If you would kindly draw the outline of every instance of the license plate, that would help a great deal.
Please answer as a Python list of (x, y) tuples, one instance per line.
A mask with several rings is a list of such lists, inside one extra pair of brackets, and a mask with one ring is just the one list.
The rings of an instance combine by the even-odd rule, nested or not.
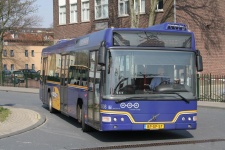
[(164, 124), (147, 124), (143, 126), (145, 127), (143, 128), (151, 130), (164, 129)]

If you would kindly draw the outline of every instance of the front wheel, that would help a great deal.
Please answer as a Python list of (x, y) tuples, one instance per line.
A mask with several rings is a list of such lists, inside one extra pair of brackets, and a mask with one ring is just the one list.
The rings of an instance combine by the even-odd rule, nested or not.
[(82, 116), (81, 114), (82, 118), (82, 122), (81, 120), (82, 128), (83, 132), (90, 132), (92, 129), (89, 125), (85, 124), (85, 114), (84, 107), (82, 107)]

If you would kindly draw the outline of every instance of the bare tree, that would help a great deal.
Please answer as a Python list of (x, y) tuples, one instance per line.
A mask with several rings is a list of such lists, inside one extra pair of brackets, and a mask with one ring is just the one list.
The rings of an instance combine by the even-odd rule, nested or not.
[(136, 4), (136, 8), (134, 8), (134, 1), (136, 0), (129, 0), (130, 13), (131, 19), (131, 28), (137, 28), (139, 26), (140, 12), (140, 6), (139, 2), (137, 3)]
[(36, 0), (1, 0), (0, 3), (0, 84), (2, 84), (2, 72), (3, 68), (2, 59), (2, 54), (4, 42), (4, 36), (6, 32), (14, 30), (19, 30), (17, 29), (28, 27), (37, 26), (40, 21), (41, 21), (39, 17), (37, 16), (33, 16), (32, 14), (36, 12), (38, 10), (38, 6), (34, 6), (34, 2), (35, 4)]
[(221, 50), (222, 38), (223, 34), (225, 30), (225, 23), (224, 18), (222, 15), (223, 12), (220, 12), (220, 1), (218, 0), (210, 0), (198, 1), (198, 3), (193, 2), (195, 1), (184, 0), (183, 1), (178, 3), (176, 7), (177, 11), (181, 12), (182, 13), (177, 13), (177, 17), (180, 20), (189, 24), (196, 28), (200, 29), (201, 33), (201, 37), (203, 40), (205, 49), (210, 53), (211, 53), (209, 49), (218, 51)]
[[(220, 34), (225, 32), (225, 21), (221, 11), (220, 10), (220, 1), (218, 0), (205, 0), (203, 1), (195, 0), (193, 1), (187, 0), (177, 1), (175, 8), (176, 6), (177, 13), (175, 14), (178, 21), (180, 21), (200, 30), (201, 35), (201, 39), (203, 39), (204, 43), (204, 48), (208, 51), (209, 55), (211, 53), (210, 49), (214, 50), (219, 51), (221, 50), (222, 38), (223, 34)], [(161, 18), (157, 18), (158, 22), (161, 23), (168, 21), (172, 21), (174, 18), (174, 0), (164, 0), (163, 3), (166, 7), (163, 12), (161, 16)], [(149, 16), (149, 26), (156, 24), (156, 20), (157, 12), (155, 11), (159, 2), (159, 0), (148, 0), (150, 1)]]

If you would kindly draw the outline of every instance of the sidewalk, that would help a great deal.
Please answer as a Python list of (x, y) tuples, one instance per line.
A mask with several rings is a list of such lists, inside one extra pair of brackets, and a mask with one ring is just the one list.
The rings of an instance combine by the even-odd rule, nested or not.
[(21, 108), (5, 107), (4, 105), (4, 108), (9, 108), (11, 112), (11, 114), (7, 119), (7, 120), (2, 123), (0, 121), (0, 139), (3, 138), (19, 134), (33, 129), (36, 128), (45, 122), (45, 116), (43, 116), (40, 114), (32, 110)]
[[(12, 113), (6, 121), (2, 123), (0, 123), (0, 139), (22, 133), (33, 129), (39, 126), (44, 123), (46, 119), (44, 115), (40, 114), (39, 113), (32, 110), (22, 108), (6, 107), (10, 109)], [(9, 91), (16, 92), (34, 93), (38, 94), (39, 93), (39, 89), (31, 88), (26, 88), (10, 87), (6, 87), (0, 86), (0, 91), (4, 91), (9, 92)], [(198, 101), (198, 106), (202, 107), (206, 107), (219, 108), (225, 109), (225, 103), (219, 102), (218, 102)]]
[[(7, 106), (4, 106), (4, 108), (6, 108), (10, 109), (11, 113), (11, 114), (7, 119), (7, 120), (2, 123), (0, 121), (0, 139), (19, 134), (25, 132), (29, 131), (36, 128), (41, 125), (45, 122), (46, 118), (45, 116), (35, 111), (28, 109), (11, 107)], [(11, 92), (16, 92), (35, 93), (39, 94), (39, 89), (27, 88), (9, 87), (4, 87), (0, 86), (0, 91), (4, 91), (8, 92), (13, 91)]]

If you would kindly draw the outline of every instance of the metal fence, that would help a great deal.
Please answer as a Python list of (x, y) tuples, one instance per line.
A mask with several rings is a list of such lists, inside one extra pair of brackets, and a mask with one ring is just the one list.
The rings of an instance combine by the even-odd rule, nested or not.
[(198, 73), (197, 78), (198, 76), (197, 84), (198, 90), (198, 96), (199, 100), (204, 101), (224, 102), (225, 102), (225, 76), (223, 75), (219, 75), (205, 74), (199, 75)]
[(12, 74), (10, 74), (8, 75), (3, 73), (2, 76), (2, 86), (18, 87), (33, 88), (39, 88), (40, 86), (40, 77), (36, 78), (32, 78), (32, 79), (27, 77), (25, 74), (23, 82), (22, 80), (18, 80), (17, 78), (12, 76)]

